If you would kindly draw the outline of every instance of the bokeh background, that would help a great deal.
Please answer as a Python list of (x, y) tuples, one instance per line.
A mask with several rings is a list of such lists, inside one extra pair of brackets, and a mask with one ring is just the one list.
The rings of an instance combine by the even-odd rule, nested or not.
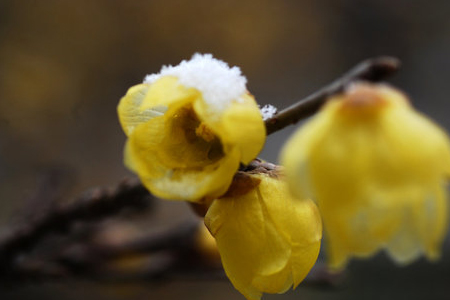
[[(326, 0), (221, 0), (157, 0), (149, 1), (79, 0), (75, 1), (61, 0), (0, 0), (0, 224), (4, 230), (28, 197), (35, 191), (37, 178), (48, 169), (62, 169), (70, 173), (74, 185), (67, 198), (90, 187), (114, 185), (130, 173), (122, 165), (122, 150), (125, 138), (117, 120), (116, 105), (129, 87), (140, 82), (146, 74), (158, 72), (162, 65), (175, 64), (197, 52), (210, 53), (232, 65), (240, 66), (248, 81), (248, 88), (261, 104), (269, 103), (282, 108), (307, 95), (335, 78), (363, 59), (380, 55), (394, 55), (403, 61), (403, 69), (390, 82), (407, 92), (416, 107), (450, 130), (449, 96), (450, 92), (450, 1), (441, 0)], [(450, 251), (447, 247), (440, 263), (418, 262), (408, 267), (398, 268), (382, 255), (367, 261), (352, 263), (341, 285), (333, 289), (307, 285), (285, 295), (268, 295), (264, 299), (448, 299), (450, 292)], [(133, 286), (113, 287), (91, 282), (40, 284), (0, 290), (0, 299), (243, 299), (226, 280), (195, 280)], [(164, 203), (159, 207), (161, 224), (192, 217), (189, 209), (181, 203)], [(270, 136), (261, 157), (275, 162), (282, 145), (295, 126)]]

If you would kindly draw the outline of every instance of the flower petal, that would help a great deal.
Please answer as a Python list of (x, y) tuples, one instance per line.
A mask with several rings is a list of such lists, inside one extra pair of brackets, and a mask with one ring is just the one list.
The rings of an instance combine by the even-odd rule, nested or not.
[(120, 123), (126, 135), (129, 136), (133, 131), (136, 126), (140, 124), (145, 122), (151, 118), (159, 114), (161, 115), (163, 114), (156, 111), (148, 110), (140, 112), (140, 106), (148, 90), (149, 86), (145, 84), (140, 84), (130, 88), (124, 97), (122, 97), (118, 106), (118, 114)]
[(126, 143), (124, 154), (124, 161), (126, 166), (132, 170), (138, 173), (140, 177), (149, 178), (156, 178), (162, 176), (166, 173), (166, 169), (160, 162), (157, 157), (159, 145), (162, 143), (163, 137), (160, 133), (164, 127), (164, 118), (160, 116), (151, 119), (144, 123), (137, 126), (130, 136)]
[(245, 94), (238, 100), (233, 101), (220, 116), (211, 113), (204, 101), (196, 101), (194, 104), (194, 109), (201, 120), (207, 124), (220, 138), (223, 145), (236, 145), (240, 150), (242, 156), (241, 161), (246, 164), (256, 157), (264, 145), (266, 134), (264, 123), (258, 107), (253, 97), (249, 94)]
[(213, 202), (205, 217), (205, 223), (215, 238), (220, 252), (225, 272), (235, 287), (248, 298), (252, 298), (248, 294), (254, 294), (255, 288), (251, 283), (258, 274), (268, 275), (277, 273), (285, 268), (289, 260), (291, 252), (289, 243), (279, 234), (271, 221), (267, 219), (267, 212), (256, 191), (254, 190), (237, 199), (229, 198), (219, 199)]
[(143, 111), (157, 107), (165, 107), (174, 110), (176, 110), (187, 103), (192, 102), (197, 98), (201, 97), (200, 92), (193, 88), (188, 88), (181, 85), (176, 77), (170, 76), (166, 76), (160, 78), (150, 85), (148, 90), (142, 102), (140, 107), (140, 111)]
[(211, 199), (218, 197), (226, 192), (239, 165), (239, 154), (237, 149), (232, 149), (225, 157), (218, 161), (201, 169), (175, 169), (177, 170), (166, 169), (166, 173), (162, 176), (156, 178), (151, 175), (147, 177), (140, 175), (143, 184), (151, 190), (156, 196), (167, 199), (178, 200), (186, 200), (195, 202), (202, 201), (202, 198)]

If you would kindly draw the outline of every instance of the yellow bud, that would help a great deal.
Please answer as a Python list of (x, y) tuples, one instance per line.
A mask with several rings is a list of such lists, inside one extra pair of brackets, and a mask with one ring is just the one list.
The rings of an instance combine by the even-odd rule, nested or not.
[[(205, 224), (215, 238), (225, 272), (234, 286), (249, 300), (261, 299), (262, 293), (282, 293), (291, 287), (295, 288), (305, 277), (316, 261), (319, 252), (322, 233), (321, 220), (316, 206), (311, 200), (293, 198), (289, 192), (287, 185), (282, 179), (274, 177), (269, 174), (253, 174), (242, 176), (235, 181), (225, 196), (213, 202), (205, 217)], [(237, 182), (240, 180), (251, 183), (252, 189), (247, 189)]]

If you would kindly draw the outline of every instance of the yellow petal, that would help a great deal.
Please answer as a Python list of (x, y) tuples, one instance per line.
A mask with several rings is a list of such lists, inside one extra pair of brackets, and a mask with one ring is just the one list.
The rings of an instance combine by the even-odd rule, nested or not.
[(159, 148), (163, 139), (163, 135), (160, 134), (164, 127), (164, 118), (160, 116), (151, 119), (144, 123), (137, 126), (127, 141), (124, 153), (124, 159), (125, 165), (133, 171), (138, 173), (140, 177), (149, 178), (149, 177), (156, 178), (162, 176), (166, 173), (166, 169), (160, 162), (157, 156)]
[(314, 264), (318, 256), (320, 249), (322, 234), (322, 227), (320, 215), (317, 206), (310, 199), (295, 199), (291, 197), (286, 197), (289, 193), (286, 183), (281, 180), (274, 180), (265, 176), (259, 176), (262, 180), (263, 184), (259, 186), (260, 193), (272, 201), (266, 201), (267, 209), (270, 214), (271, 218), (277, 226), (279, 233), (289, 238), (292, 247), (290, 265), (287, 271), (291, 278), (294, 288), (305, 278)]
[(146, 186), (157, 196), (165, 199), (180, 200), (184, 200), (196, 202), (202, 202), (207, 200), (216, 198), (225, 193), (229, 186), (235, 173), (239, 166), (239, 153), (236, 149), (232, 149), (225, 157), (213, 164), (205, 167), (200, 170), (192, 169), (167, 170), (165, 176), (157, 178), (148, 177), (150, 178), (141, 177), (142, 182)]
[(145, 122), (153, 117), (158, 115), (162, 115), (162, 112), (153, 110), (149, 110), (141, 111), (140, 108), (142, 102), (148, 90), (149, 86), (146, 84), (140, 84), (130, 88), (124, 97), (122, 97), (118, 106), (118, 114), (120, 123), (126, 135), (129, 136), (133, 131), (136, 126), (140, 124)]
[(157, 108), (164, 107), (171, 109), (176, 110), (187, 103), (192, 102), (197, 98), (201, 97), (200, 92), (193, 88), (189, 88), (185, 87), (179, 83), (177, 78), (172, 76), (164, 76), (154, 82), (150, 85), (146, 94), (142, 102), (140, 107), (140, 111), (143, 111), (157, 107)]
[(292, 192), (300, 199), (310, 198), (314, 192), (311, 191), (312, 185), (309, 179), (309, 158), (319, 141), (331, 126), (331, 119), (325, 114), (318, 114), (312, 119), (310, 121), (303, 125), (302, 130), (298, 130), (293, 134), (282, 148), (280, 156), (280, 162), (285, 168), (286, 179)]
[(235, 145), (240, 149), (242, 157), (241, 160), (245, 165), (255, 158), (261, 150), (264, 144), (266, 135), (264, 123), (262, 119), (260, 111), (253, 97), (249, 94), (244, 94), (239, 100), (234, 101), (219, 115), (212, 113), (204, 101), (197, 100), (194, 104), (194, 109), (201, 120), (207, 124), (220, 138), (224, 145)]
[[(256, 274), (252, 281), (252, 285), (256, 290), (266, 292), (264, 293), (279, 294), (284, 293), (292, 287), (293, 283), (291, 266), (288, 262), (284, 268), (279, 271), (275, 273), (264, 275), (260, 275)], [(302, 269), (305, 266), (301, 266)]]

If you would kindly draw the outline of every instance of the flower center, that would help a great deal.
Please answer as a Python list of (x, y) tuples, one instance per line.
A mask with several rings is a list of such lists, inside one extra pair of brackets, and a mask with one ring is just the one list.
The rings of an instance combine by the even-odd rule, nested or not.
[(193, 109), (192, 105), (187, 105), (174, 112), (173, 116), (168, 116), (167, 138), (163, 144), (163, 149), (162, 154), (167, 160), (165, 161), (173, 167), (201, 168), (217, 161), (221, 159), (224, 155), (222, 144), (220, 140), (217, 136), (204, 122), (200, 121)]
[(374, 116), (384, 109), (388, 104), (382, 93), (377, 86), (364, 83), (357, 83), (352, 86), (349, 90), (344, 93), (344, 98), (341, 105), (341, 111), (349, 115), (353, 115), (357, 117), (365, 118), (369, 116)]
[(201, 138), (207, 142), (209, 142), (213, 141), (216, 137), (211, 129), (203, 122), (201, 122), (195, 130), (196, 135)]

